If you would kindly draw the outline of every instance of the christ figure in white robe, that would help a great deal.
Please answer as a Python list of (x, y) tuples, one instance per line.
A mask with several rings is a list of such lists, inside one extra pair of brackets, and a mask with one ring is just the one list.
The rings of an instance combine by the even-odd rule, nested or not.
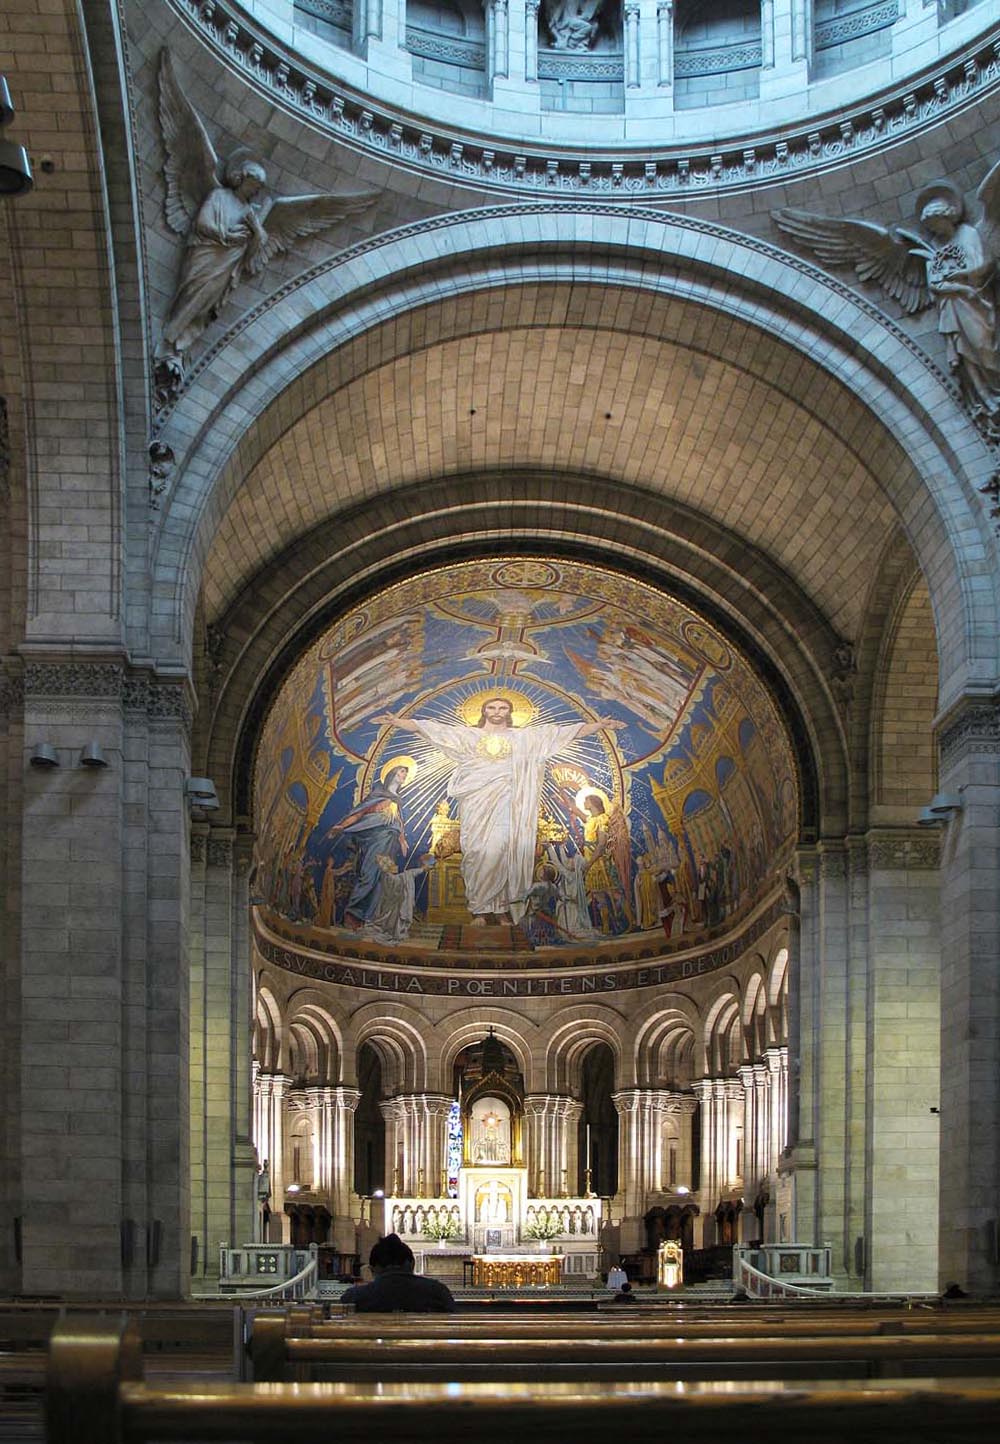
[(373, 719), (379, 725), (395, 725), (420, 735), (454, 763), (446, 791), (457, 802), (462, 873), (468, 907), (475, 926), (521, 921), (535, 868), (539, 795), (547, 762), (580, 738), (625, 725), (619, 719), (603, 718), (591, 723), (556, 724), (542, 723), (515, 729), (512, 704), (506, 697), (489, 697), (483, 703), (477, 725), (455, 724), (384, 714)]

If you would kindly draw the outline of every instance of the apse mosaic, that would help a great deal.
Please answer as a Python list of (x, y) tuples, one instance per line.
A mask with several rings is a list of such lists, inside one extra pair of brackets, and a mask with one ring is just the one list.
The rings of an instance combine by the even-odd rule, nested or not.
[(254, 795), (257, 848), (254, 894), (260, 918), (285, 936), (330, 950), (331, 940), (364, 940), (372, 954), (438, 962), (460, 954), (629, 955), (628, 945), (644, 941), (662, 950), (721, 935), (748, 914), (773, 884), (776, 866), (794, 842), (798, 805), (792, 750), (771, 698), (745, 661), (698, 615), (654, 589), (592, 566), (539, 560), (461, 562), (395, 585), (337, 622), (297, 664), (267, 716), (257, 754)]

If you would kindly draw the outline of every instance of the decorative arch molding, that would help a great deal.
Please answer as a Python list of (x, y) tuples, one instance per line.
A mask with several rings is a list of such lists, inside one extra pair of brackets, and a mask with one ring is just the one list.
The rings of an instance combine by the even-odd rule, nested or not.
[(566, 1093), (579, 1097), (581, 1089), (580, 1072), (584, 1056), (595, 1043), (603, 1043), (609, 1047), (614, 1060), (616, 1077), (621, 1078), (625, 1055), (621, 1037), (628, 1030), (625, 1014), (614, 1009), (591, 1006), (562, 1010), (549, 1020), (547, 1027), (548, 1036), (544, 1062), (544, 1085), (547, 1092)]
[[(972, 585), (972, 573), (994, 546), (984, 506), (974, 490), (990, 476), (990, 454), (972, 430), (953, 388), (908, 335), (856, 292), (799, 259), (708, 221), (611, 205), (585, 208), (553, 203), (497, 208), (434, 218), (357, 247), (280, 290), (228, 332), (194, 369), (189, 388), (161, 431), (179, 459), (177, 479), (157, 542), (153, 585), (163, 621), (153, 650), (165, 660), (186, 658), (201, 574), (212, 536), (264, 435), (287, 427), (326, 390), (297, 382), (347, 343), (446, 298), (538, 283), (583, 285), (598, 281), (609, 297), (621, 289), (646, 299), (672, 299), (675, 327), (686, 317), (692, 346), (699, 348), (698, 321), (725, 319), (715, 344), (731, 346), (734, 327), (775, 344), (757, 348), (747, 367), (797, 359), (800, 385), (809, 369), (841, 383), (848, 406), (833, 422), (851, 429), (865, 414), (891, 455), (892, 464), (879, 468), (879, 479), (910, 538), (936, 601), (942, 655), (955, 659), (942, 691), (946, 702), (972, 677), (996, 670), (997, 597)], [(214, 389), (221, 374), (240, 378), (219, 401)], [(422, 256), (419, 272), (412, 266), (415, 249)], [(593, 241), (598, 216), (602, 238)]]
[(533, 1091), (534, 1055), (530, 1035), (539, 1033), (539, 1024), (509, 1009), (484, 1008), (464, 1009), (453, 1014), (439, 1024), (442, 1041), (439, 1084), (440, 1091), (451, 1094), (455, 1061), (465, 1048), (482, 1041), (487, 1029), (491, 1028), (497, 1039), (513, 1054), (523, 1078), (526, 1092)]
[(399, 1005), (387, 1004), (372, 1004), (363, 1007), (352, 1017), (353, 1048), (349, 1061), (355, 1072), (358, 1052), (367, 1043), (375, 1049), (383, 1063), (383, 1084), (388, 1092), (419, 1092), (427, 1089), (429, 1072), (427, 1038), (433, 1033), (429, 1021), (419, 1013)]

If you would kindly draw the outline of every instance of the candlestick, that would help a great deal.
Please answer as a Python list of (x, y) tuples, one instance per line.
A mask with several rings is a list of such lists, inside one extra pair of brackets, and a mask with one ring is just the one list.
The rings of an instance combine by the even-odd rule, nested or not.
[(591, 1139), (591, 1126), (588, 1121), (586, 1125), (586, 1139), (585, 1150), (586, 1166), (588, 1173), (592, 1166)]

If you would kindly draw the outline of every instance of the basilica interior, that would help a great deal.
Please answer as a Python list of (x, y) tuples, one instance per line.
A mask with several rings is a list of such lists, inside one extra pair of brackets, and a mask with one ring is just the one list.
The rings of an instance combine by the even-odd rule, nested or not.
[(822, 1261), (823, 1285), (843, 1294), (996, 1293), (1000, 1287), (1000, 269), (1000, 32), (990, 0), (254, 0), (5, 0), (0, 23), (0, 391), (3, 905), (0, 1287), (8, 1298), (186, 1299), (218, 1294), (247, 1250), (323, 1250), (350, 1277), (381, 1233), (398, 1232), (426, 1270), (461, 1285), (467, 1259), (557, 1256), (560, 1285), (594, 1284), (619, 1260), (650, 1286), (665, 1242), (709, 1272), (741, 1248)]

